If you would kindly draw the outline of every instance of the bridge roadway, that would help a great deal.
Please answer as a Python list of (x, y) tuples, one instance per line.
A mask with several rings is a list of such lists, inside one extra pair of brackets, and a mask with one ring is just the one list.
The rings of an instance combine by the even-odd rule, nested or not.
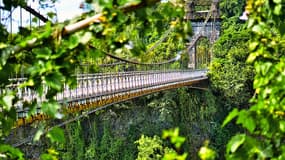
[[(64, 112), (70, 113), (79, 112), (90, 109), (104, 106), (109, 104), (121, 102), (130, 99), (148, 94), (165, 90), (194, 84), (207, 79), (206, 70), (167, 70), (165, 71), (135, 71), (111, 73), (80, 74), (77, 75), (77, 88), (72, 89), (65, 85), (63, 91), (56, 95), (55, 99), (64, 106)], [(26, 78), (18, 79), (12, 79), (14, 85), (10, 88), (16, 89), (17, 95), (21, 100), (16, 104), (18, 116), (17, 126), (21, 126), (36, 121), (48, 118), (47, 116), (42, 114), (39, 106), (37, 109), (37, 115), (27, 118), (26, 119), (29, 110), (23, 107), (24, 101), (29, 102), (36, 99), (40, 106), (41, 102), (46, 101), (45, 97), (37, 95), (34, 91), (28, 88), (22, 88), (18, 87)], [(45, 94), (47, 90), (45, 87)]]

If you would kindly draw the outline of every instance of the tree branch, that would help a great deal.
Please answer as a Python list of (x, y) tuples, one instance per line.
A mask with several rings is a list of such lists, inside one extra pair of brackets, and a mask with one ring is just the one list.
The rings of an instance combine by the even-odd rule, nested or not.
[[(83, 29), (95, 23), (99, 23), (102, 22), (103, 14), (100, 13), (93, 16), (85, 19), (76, 23), (68, 25), (64, 27), (62, 32), (62, 36), (68, 35)], [(159, 0), (146, 0), (148, 1), (144, 1), (135, 5), (131, 5), (122, 7), (120, 8), (124, 13), (128, 12), (133, 11), (136, 9), (148, 6), (154, 4), (161, 1)], [(19, 52), (28, 48), (31, 48), (36, 45), (36, 43), (40, 40), (36, 38), (34, 38), (27, 43), (29, 44), (23, 47), (19, 45), (17, 45), (13, 47), (6, 48), (6, 51), (10, 52), (10, 54), (14, 54)], [(36, 13), (35, 11), (34, 13)], [(51, 35), (53, 35), (52, 33)]]
[(32, 14), (36, 17), (40, 19), (41, 21), (45, 22), (50, 21), (48, 19), (35, 10), (29, 6), (20, 6), (27, 11)]

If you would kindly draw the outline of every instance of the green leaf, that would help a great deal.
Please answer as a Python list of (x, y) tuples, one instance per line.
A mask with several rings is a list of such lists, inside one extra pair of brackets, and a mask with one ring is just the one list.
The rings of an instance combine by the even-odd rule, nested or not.
[(7, 95), (6, 95), (2, 98), (3, 106), (5, 110), (10, 111), (12, 106), (12, 102), (14, 98), (14, 95), (10, 94), (9, 94)]
[(282, 132), (285, 132), (285, 121), (284, 120), (279, 122), (279, 127)]
[(277, 4), (281, 4), (282, 0), (273, 0), (273, 2)]
[(52, 12), (48, 12), (47, 15), (50, 19), (53, 19), (56, 15), (56, 13)]
[(120, 6), (132, 5), (136, 5), (142, 2), (140, 1), (142, 0), (122, 0), (118, 1), (118, 2)]
[(6, 159), (13, 159), (24, 160), (24, 155), (20, 150), (9, 145), (4, 144), (0, 144), (0, 155), (4, 155), (8, 158)]
[(42, 111), (50, 116), (54, 118), (54, 116), (55, 118), (58, 111), (59, 108), (60, 110), (60, 105), (56, 102), (44, 102), (42, 105)]
[(33, 139), (33, 141), (39, 141), (41, 136), (45, 133), (44, 132), (42, 128), (40, 128), (36, 133)]
[(10, 56), (12, 52), (12, 49), (10, 48), (6, 49), (1, 50), (3, 49), (0, 50), (1, 52), (0, 61), (1, 62), (0, 65), (1, 63), (0, 68), (1, 71), (3, 67), (7, 62), (7, 61)]
[(81, 44), (85, 44), (89, 42), (92, 37), (92, 33), (90, 32), (85, 32), (83, 36), (81, 37), (80, 42)]
[(238, 134), (233, 137), (231, 139), (227, 145), (227, 153), (233, 152), (231, 153), (233, 153), (244, 143), (246, 139), (246, 135), (244, 134)]
[(0, 45), (0, 49), (8, 47), (7, 46), (7, 44), (1, 42)]
[(252, 31), (256, 33), (261, 35), (262, 34), (264, 33), (264, 26), (259, 24), (254, 26), (253, 25)]
[(52, 25), (50, 21), (48, 21), (47, 23), (46, 21), (45, 28), (45, 29), (43, 33), (39, 34), (38, 38), (41, 39), (45, 38), (49, 38), (52, 33)]
[(262, 64), (261, 67), (262, 75), (265, 75), (263, 76), (267, 75), (270, 70), (271, 66), (273, 66), (272, 62), (266, 62)]
[(252, 42), (249, 44), (249, 48), (251, 51), (255, 50), (259, 43), (257, 42)]
[(272, 12), (276, 15), (280, 15), (282, 12), (282, 4), (279, 4), (274, 7), (274, 12)]
[(62, 88), (63, 83), (65, 78), (64, 77), (62, 74), (63, 73), (57, 72), (53, 72), (55, 73), (49, 74), (49, 75), (45, 77), (46, 84), (52, 88), (58, 91), (60, 91)]
[(238, 121), (237, 119), (237, 124), (242, 124), (242, 126), (248, 129), (251, 133), (255, 130), (256, 126), (256, 124), (253, 118), (249, 115), (247, 111), (243, 110), (239, 113)]
[(40, 159), (43, 160), (57, 160), (55, 157), (55, 156), (49, 154), (43, 153), (45, 154), (41, 154)]
[(44, 48), (40, 48), (34, 49), (35, 55), (36, 53), (36, 58), (40, 58), (48, 60), (50, 57), (52, 53), (51, 49), (47, 47), (42, 47)]
[(237, 108), (235, 108), (235, 109), (231, 111), (224, 121), (222, 125), (223, 128), (226, 124), (227, 124), (233, 119), (237, 116), (238, 116), (239, 112)]
[(68, 43), (68, 47), (69, 49), (73, 49), (77, 47), (78, 46), (80, 42), (80, 37), (76, 34), (74, 34), (70, 36)]
[(201, 147), (198, 153), (200, 158), (202, 159), (200, 160), (214, 160), (216, 156), (216, 155), (215, 151), (214, 151), (206, 146), (202, 146), (204, 147)]
[(182, 146), (186, 139), (185, 137), (177, 136), (178, 137), (174, 137), (172, 143), (176, 145), (175, 146), (176, 148), (180, 148)]
[(56, 142), (60, 143), (64, 143), (65, 141), (64, 133), (63, 129), (56, 127), (52, 128), (47, 134), (47, 136), (51, 141), (52, 143)]
[(252, 27), (254, 25), (255, 21), (255, 19), (251, 18), (249, 18), (248, 21), (248, 28)]
[(259, 55), (257, 51), (256, 52), (252, 52), (248, 57), (246, 61), (248, 63), (253, 63), (257, 57)]
[(112, 8), (113, 4), (113, 1), (111, 0), (95, 0), (97, 1), (93, 1), (93, 4), (96, 6), (95, 9), (97, 12), (102, 12), (104, 8), (105, 9), (108, 8), (108, 9)]

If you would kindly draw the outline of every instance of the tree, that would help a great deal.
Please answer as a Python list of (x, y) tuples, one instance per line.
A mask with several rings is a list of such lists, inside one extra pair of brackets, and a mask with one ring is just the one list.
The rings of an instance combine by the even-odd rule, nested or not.
[[(5, 139), (14, 125), (16, 120), (16, 103), (22, 100), (16, 93), (16, 91), (7, 87), (13, 83), (9, 79), (10, 75), (14, 75), (20, 72), (25, 75), (26, 80), (18, 87), (24, 88), (28, 88), (37, 92), (39, 96), (43, 96), (46, 100), (42, 102), (35, 100), (25, 103), (24, 108), (29, 108), (29, 115), (34, 115), (37, 107), (40, 106), (42, 111), (48, 116), (52, 118), (61, 118), (64, 110), (57, 102), (54, 98), (56, 94), (62, 90), (65, 84), (70, 86), (71, 88), (76, 86), (76, 77), (71, 75), (76, 74), (76, 69), (80, 62), (87, 59), (91, 56), (97, 58), (107, 52), (113, 52), (122, 55), (129, 53), (135, 56), (139, 56), (145, 52), (147, 48), (146, 46), (158, 41), (167, 28), (173, 28), (172, 39), (181, 42), (186, 41), (186, 36), (189, 32), (189, 28), (183, 26), (188, 23), (183, 21), (184, 11), (182, 1), (177, 1), (162, 3), (158, 0), (149, 0), (145, 1), (137, 0), (115, 1), (88, 1), (100, 7), (101, 14), (97, 14), (94, 18), (98, 24), (86, 25), (81, 26), (74, 29), (73, 21), (69, 21), (62, 24), (52, 24), (48, 21), (43, 27), (30, 30), (31, 34), (26, 35), (23, 39), (20, 32), (14, 39), (8, 42), (3, 37), (8, 35), (1, 25), (0, 32), (1, 37), (0, 44), (0, 73), (1, 77), (0, 84), (1, 89), (0, 102), (1, 107), (0, 118), (0, 135), (1, 139)], [(7, 148), (2, 141), (0, 147), (0, 154), (9, 159), (14, 155), (22, 158), (21, 154), (11, 148)], [(4, 8), (9, 10), (14, 7), (20, 6), (23, 7), (27, 6), (25, 0), (10, 1), (4, 0)], [(54, 137), (58, 135), (62, 135), (62, 131), (56, 129), (53, 133), (47, 134), (47, 138), (56, 141), (63, 141)], [(83, 19), (94, 15), (94, 11), (73, 20)], [(41, 158), (47, 158), (56, 157), (56, 155), (46, 154)], [(37, 140), (44, 133), (43, 129), (37, 133)], [(126, 50), (125, 45), (132, 43), (134, 46)], [(146, 39), (146, 43), (142, 43), (140, 39)], [(166, 25), (161, 29), (161, 24)], [(157, 36), (149, 36), (153, 33)], [(130, 22), (132, 25), (125, 25)], [(159, 8), (159, 12), (154, 11)], [(48, 91), (44, 91), (46, 86)], [(57, 0), (51, 0), (53, 3)]]
[(231, 17), (223, 22), (223, 27), (222, 34), (214, 45), (213, 49), (214, 57), (211, 63), (209, 77), (211, 81), (211, 87), (213, 91), (221, 100), (228, 110), (232, 108), (237, 107), (244, 108), (249, 106), (248, 100), (253, 96), (253, 87), (252, 85), (254, 73), (252, 65), (246, 63), (246, 60), (249, 54), (247, 47), (249, 43), (250, 36), (249, 32), (246, 28), (245, 24), (238, 22), (236, 18)]
[(180, 136), (179, 135), (179, 130), (180, 129), (176, 128), (175, 129), (171, 129), (163, 131), (162, 138), (165, 139), (169, 139), (172, 145), (172, 147), (168, 147), (163, 144), (163, 142), (161, 138), (155, 135), (154, 137), (150, 137), (143, 135), (142, 135), (140, 139), (135, 142), (138, 146), (138, 151), (139, 151), (138, 155), (137, 160), (155, 160), (159, 159), (168, 160), (185, 160), (187, 157), (187, 153), (180, 154), (178, 151), (179, 151), (181, 147), (185, 140), (185, 138)]
[(285, 13), (283, 12), (285, 0), (276, 0), (272, 1), (268, 0), (258, 0), (260, 1), (247, 0), (246, 12), (249, 13), (248, 26), (251, 32), (252, 36), (249, 46), (250, 54), (247, 59), (247, 62), (253, 64), (256, 73), (253, 84), (255, 89), (255, 94), (251, 101), (254, 104), (248, 109), (241, 109), (243, 110), (234, 109), (228, 116), (224, 123), (225, 124), (234, 118), (237, 117), (236, 123), (241, 124), (248, 132), (238, 134), (231, 139), (228, 144), (226, 153), (228, 159), (241, 159), (245, 157), (251, 159), (285, 159), (285, 119), (284, 96), (285, 90), (283, 86), (285, 85), (285, 77), (284, 73), (285, 67), (284, 44), (285, 30), (284, 32), (285, 21), (284, 23)]

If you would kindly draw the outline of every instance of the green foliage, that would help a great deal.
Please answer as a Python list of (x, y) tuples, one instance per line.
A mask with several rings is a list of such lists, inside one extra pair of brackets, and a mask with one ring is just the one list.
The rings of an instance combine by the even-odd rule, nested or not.
[[(127, 150), (131, 148), (123, 145), (127, 144), (126, 143), (126, 139), (121, 138), (114, 135), (111, 131), (111, 129), (108, 123), (104, 122), (103, 127), (101, 132), (97, 125), (97, 121), (92, 122), (89, 120), (83, 120), (89, 124), (85, 126), (83, 123), (77, 122), (68, 124), (65, 131), (68, 135), (66, 138), (65, 144), (61, 146), (58, 144), (57, 148), (62, 151), (59, 152), (60, 157), (64, 160), (74, 159), (82, 159), (91, 160), (96, 159), (100, 160), (111, 159), (129, 159), (129, 158), (133, 159), (132, 155), (134, 150)], [(86, 127), (89, 126), (87, 131)]]
[[(98, 113), (82, 119), (80, 124), (77, 122), (69, 124), (66, 128), (66, 145), (54, 147), (59, 149), (59, 155), (63, 155), (63, 159), (72, 159), (72, 156), (80, 155), (84, 155), (82, 159), (124, 159), (122, 160), (136, 159), (139, 154), (144, 154), (145, 152), (140, 152), (134, 141), (142, 140), (141, 135), (144, 135), (144, 143), (150, 142), (141, 149), (147, 150), (149, 155), (155, 155), (160, 159), (165, 155), (167, 159), (174, 159), (180, 156), (182, 159), (185, 155), (181, 153), (191, 151), (187, 155), (191, 155), (191, 159), (197, 159), (196, 150), (201, 146), (204, 139), (210, 139), (211, 142), (215, 140), (215, 146), (221, 145), (225, 138), (219, 141), (215, 139), (220, 136), (214, 133), (210, 134), (214, 129), (210, 122), (214, 116), (215, 112), (213, 105), (216, 103), (213, 95), (204, 91), (193, 90), (185, 88), (177, 90), (167, 91), (143, 97), (130, 101), (112, 106), (107, 110)], [(171, 130), (164, 135), (168, 140), (163, 140), (156, 135), (160, 135), (163, 129), (180, 126), (180, 132), (178, 135), (178, 129)], [(162, 141), (161, 145), (164, 150), (155, 149), (152, 147), (160, 145), (150, 144), (156, 136), (155, 142)], [(187, 112), (191, 113), (192, 118), (187, 118), (180, 119), (181, 112), (185, 112), (187, 106)], [(84, 149), (75, 149), (77, 145)], [(70, 133), (77, 134), (72, 137)], [(220, 129), (218, 126), (216, 129)]]
[(209, 121), (213, 120), (214, 117), (213, 117), (216, 112), (217, 111), (216, 106), (217, 105), (213, 96), (210, 92), (206, 92), (197, 90), (188, 90), (184, 88), (180, 89), (179, 88), (178, 94), (179, 94), (178, 98), (179, 98), (178, 102), (179, 102), (178, 106), (183, 106), (181, 107), (180, 107), (179, 118), (179, 122), (194, 122), (205, 121)]
[(162, 145), (162, 141), (160, 137), (156, 136), (153, 137), (153, 138), (142, 135), (139, 140), (135, 141), (135, 142), (138, 146), (138, 157), (135, 159), (140, 160), (146, 160), (151, 159), (156, 160), (161, 159), (166, 149), (164, 149)]
[[(193, 89), (180, 88), (175, 91), (168, 91), (163, 94), (153, 95), (152, 99), (147, 99), (147, 101), (150, 101), (149, 106), (153, 108), (151, 113), (158, 112), (165, 117), (164, 121), (160, 121), (160, 118), (155, 119), (161, 123), (165, 123), (170, 120), (170, 127), (180, 127), (181, 135), (185, 137), (185, 143), (181, 146), (181, 150), (187, 151), (191, 158), (192, 159), (198, 159), (196, 154), (203, 141), (207, 139), (211, 141), (211, 148), (217, 149), (220, 151), (217, 155), (217, 157), (222, 158), (224, 153), (222, 151), (226, 143), (226, 139), (229, 139), (229, 135), (228, 130), (224, 129), (221, 130), (220, 125), (216, 120), (215, 117), (218, 116), (216, 111), (218, 105), (214, 96), (209, 92), (202, 91)], [(152, 122), (149, 127), (153, 130), (156, 128)], [(173, 134), (178, 132), (170, 132)], [(158, 135), (157, 131), (155, 134)], [(165, 115), (165, 110), (167, 112)]]
[(55, 127), (51, 129), (52, 130), (47, 133), (47, 137), (50, 138), (51, 142), (54, 143), (54, 142), (63, 143), (65, 142), (65, 138), (64, 135), (63, 130), (57, 127)]
[(187, 157), (187, 153), (185, 153), (181, 154), (177, 153), (178, 149), (179, 151), (182, 145), (185, 141), (185, 137), (183, 137), (179, 136), (179, 128), (174, 128), (176, 129), (165, 130), (163, 131), (162, 138), (165, 139), (170, 139), (171, 144), (175, 146), (174, 147), (175, 151), (170, 152), (166, 152), (163, 157), (163, 160), (185, 160)]
[(0, 96), (0, 105), (2, 106), (2, 110), (0, 113), (1, 126), (0, 133), (0, 137), (3, 137), (8, 135), (11, 129), (11, 127), (16, 119), (16, 109), (12, 106), (13, 102), (13, 100), (15, 97), (14, 93), (9, 91)]
[(137, 160), (154, 160), (158, 159), (169, 160), (185, 160), (187, 157), (187, 153), (180, 154), (176, 151), (180, 149), (180, 148), (183, 143), (184, 143), (185, 139), (184, 137), (179, 136), (179, 130), (177, 127), (176, 129), (172, 129), (163, 131), (162, 138), (165, 139), (170, 139), (171, 144), (175, 147), (173, 148), (166, 147), (161, 138), (155, 135), (154, 137), (148, 137), (144, 135), (142, 135), (140, 139), (135, 142), (138, 146), (138, 155)]
[(8, 10), (11, 10), (12, 7), (14, 7), (26, 5), (26, 1), (24, 0), (3, 0), (4, 5), (5, 7), (4, 8)]
[(245, 25), (235, 21), (236, 18), (232, 18), (223, 22), (223, 26), (225, 26), (225, 30), (223, 30), (222, 34), (215, 44), (213, 49), (214, 57), (211, 64), (210, 69), (209, 77), (211, 81), (211, 87), (215, 93), (219, 96), (224, 103), (225, 106), (230, 106), (230, 108), (237, 106), (238, 107), (244, 107), (248, 106), (248, 102), (253, 94), (253, 88), (252, 84), (254, 73), (253, 66), (246, 63), (247, 56), (249, 55), (249, 51), (247, 47), (249, 43), (250, 36), (249, 32), (245, 27)]
[(24, 156), (22, 152), (20, 150), (13, 147), (9, 145), (1, 144), (0, 147), (0, 158), (4, 160), (14, 159), (23, 160), (24, 160)]
[(163, 132), (162, 137), (164, 139), (170, 138), (170, 143), (171, 141), (172, 145), (173, 143), (176, 149), (180, 148), (183, 143), (185, 142), (185, 138), (184, 137), (180, 137), (179, 134), (179, 128), (176, 128), (172, 130), (167, 130)]
[(254, 67), (256, 74), (253, 82), (256, 94), (251, 101), (254, 104), (247, 110), (234, 111), (229, 115), (228, 120), (237, 117), (237, 123), (241, 125), (248, 130), (248, 134), (238, 134), (232, 138), (227, 147), (227, 157), (230, 159), (241, 159), (245, 157), (249, 159), (285, 159), (284, 132), (284, 92), (284, 75), (283, 73), (285, 69), (284, 44), (284, 23), (285, 13), (281, 12), (285, 1), (281, 0), (276, 1), (262, 0), (257, 1), (249, 0), (247, 2), (246, 10), (249, 12), (248, 28), (250, 29), (252, 36), (249, 46), (250, 46), (250, 54), (247, 59), (247, 62), (254, 64)]
[(220, 0), (220, 7), (221, 13), (222, 18), (227, 18), (235, 16), (239, 16), (241, 15), (243, 11), (243, 7), (245, 6), (245, 0)]
[(67, 130), (66, 131), (67, 135), (66, 139), (67, 139), (66, 143), (63, 148), (66, 150), (63, 154), (62, 152), (62, 159), (83, 159), (84, 157), (84, 142), (82, 139), (82, 128), (80, 122), (75, 122), (77, 123), (73, 123), (67, 126)]
[[(8, 32), (2, 24), (0, 24), (0, 42), (4, 42), (8, 40)], [(2, 48), (0, 45), (0, 50)]]
[(41, 154), (40, 159), (43, 160), (58, 160), (58, 157), (59, 153), (54, 149), (48, 149), (48, 151), (47, 149), (48, 153), (45, 153)]
[(123, 147), (123, 144), (121, 139), (115, 139), (111, 133), (111, 130), (107, 123), (104, 126), (103, 135), (100, 142), (99, 146), (100, 146), (99, 150), (99, 154), (98, 159), (102, 160), (107, 159), (120, 159), (120, 157), (122, 157), (120, 152)]
[[(136, 0), (114, 1), (88, 1), (86, 1), (93, 4), (97, 10), (83, 15), (73, 20), (64, 22), (64, 24), (52, 24), (48, 21), (43, 27), (21, 30), (20, 34), (15, 34), (11, 40), (7, 41), (8, 33), (1, 24), (0, 29), (0, 85), (2, 91), (0, 97), (1, 110), (0, 117), (0, 135), (1, 139), (8, 135), (16, 120), (16, 113), (15, 104), (22, 100), (17, 95), (15, 90), (9, 91), (7, 86), (11, 85), (10, 76), (15, 76), (24, 75), (27, 79), (20, 85), (21, 89), (26, 87), (36, 92), (41, 97), (46, 100), (40, 103), (36, 100), (25, 105), (30, 111), (29, 115), (34, 115), (35, 107), (41, 106), (42, 112), (50, 117), (59, 119), (63, 117), (61, 107), (55, 99), (55, 95), (63, 90), (64, 85), (68, 85), (71, 89), (76, 86), (76, 79), (73, 75), (85, 68), (79, 68), (81, 62), (95, 58), (99, 63), (109, 63), (102, 58), (103, 53), (107, 52), (114, 53), (122, 57), (138, 57), (137, 59), (145, 62), (153, 60), (158, 61), (175, 57), (177, 51), (182, 49), (187, 36), (192, 31), (188, 24), (183, 20), (184, 12), (182, 1), (173, 1), (165, 3), (160, 3), (156, 0), (142, 1)], [(81, 19), (91, 16), (96, 12), (102, 11), (101, 23), (92, 25), (72, 34), (64, 34), (63, 25), (71, 24)], [(171, 36), (163, 41), (162, 46), (146, 54), (146, 50), (152, 47), (156, 42), (160, 41), (162, 35), (170, 28), (172, 29)], [(53, 142), (64, 142), (62, 131), (55, 129), (46, 135)], [(18, 6), (25, 6), (27, 1), (21, 0), (12, 0), (14, 1), (3, 0), (6, 9), (10, 10)], [(78, 149), (70, 147), (71, 153), (76, 149), (80, 155), (74, 155), (81, 160), (84, 154)], [(55, 156), (49, 153), (42, 155), (42, 159), (48, 159)], [(35, 139), (40, 139), (43, 129), (37, 134)], [(180, 42), (178, 46), (170, 45), (174, 41)], [(133, 43), (133, 47), (129, 49), (125, 46)], [(70, 136), (79, 136), (79, 131)], [(96, 72), (99, 66), (92, 66)], [(117, 146), (123, 145), (119, 140)], [(91, 49), (90, 44), (97, 47)], [(167, 52), (164, 57), (162, 52)], [(151, 59), (145, 59), (142, 57), (148, 57)], [(76, 146), (84, 145), (80, 143)], [(46, 0), (40, 0), (41, 3)], [(51, 0), (52, 3), (57, 0)], [(43, 91), (47, 88), (47, 92)]]
[(197, 43), (196, 46), (197, 44), (196, 50), (197, 66), (195, 66), (199, 69), (203, 69), (208, 68), (209, 64), (210, 64), (211, 56), (210, 51), (211, 53), (210, 46), (210, 42), (209, 40), (205, 38), (201, 38)]
[(216, 157), (216, 152), (212, 150), (212, 149), (208, 147), (208, 142), (207, 140), (205, 145), (204, 143), (204, 146), (200, 148), (199, 153), (198, 151), (199, 156), (201, 159), (202, 160), (214, 160)]

